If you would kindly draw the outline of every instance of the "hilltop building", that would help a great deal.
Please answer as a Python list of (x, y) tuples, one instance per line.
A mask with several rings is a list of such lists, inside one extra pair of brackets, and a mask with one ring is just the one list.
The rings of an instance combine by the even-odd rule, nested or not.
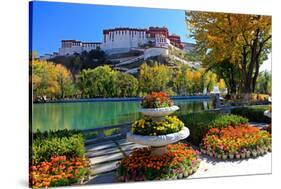
[(79, 53), (79, 54), (83, 52), (84, 51), (90, 51), (94, 49), (100, 48), (101, 44), (101, 42), (83, 42), (75, 40), (62, 40), (61, 43), (61, 48), (59, 48), (59, 55), (62, 56), (67, 55), (71, 55), (75, 53)]
[[(149, 27), (148, 29), (130, 28), (126, 27), (122, 28), (107, 29), (103, 30), (103, 42), (84, 42), (76, 40), (61, 40), (61, 46), (58, 53), (48, 54), (39, 58), (44, 59), (48, 59), (53, 58), (56, 56), (63, 56), (72, 55), (75, 53), (81, 53), (84, 51), (88, 52), (95, 49), (100, 48), (108, 54), (115, 54), (120, 53), (127, 52), (134, 49), (140, 49), (144, 47), (157, 48), (167, 49), (169, 45), (183, 50), (185, 46), (181, 41), (180, 36), (174, 34), (170, 35), (168, 29), (165, 27)], [(160, 49), (155, 51), (161, 51)]]

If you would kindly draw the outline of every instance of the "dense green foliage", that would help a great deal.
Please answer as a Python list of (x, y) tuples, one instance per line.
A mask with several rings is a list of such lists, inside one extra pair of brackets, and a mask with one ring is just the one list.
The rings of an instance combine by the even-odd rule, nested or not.
[(41, 133), (35, 133), (34, 135), (34, 139), (32, 142), (31, 157), (31, 161), (33, 165), (35, 165), (43, 161), (49, 161), (50, 158), (54, 156), (65, 156), (69, 158), (76, 157), (84, 157), (85, 153), (84, 144), (84, 138), (82, 134), (80, 134), (76, 131), (70, 131), (62, 130), (64, 131), (60, 131), (45, 133), (47, 132)]
[(202, 93), (205, 87), (209, 91), (213, 90), (214, 85), (218, 85), (222, 91), (225, 87), (224, 82), (218, 78), (215, 74), (202, 68), (198, 70), (194, 70), (185, 65), (180, 66), (176, 69), (171, 69), (169, 66), (161, 65), (156, 62), (154, 65), (148, 66), (147, 64), (143, 64), (140, 68), (139, 77), (138, 75), (140, 89), (141, 93), (147, 93), (155, 91), (160, 92), (158, 91), (163, 91), (171, 95), (178, 95), (182, 96), (191, 95), (195, 93)]
[(259, 75), (257, 79), (256, 90), (257, 93), (267, 94), (271, 94), (272, 86), (272, 73), (268, 71), (264, 71), (260, 73), (259, 74)]
[(210, 128), (224, 128), (230, 125), (233, 126), (248, 122), (248, 119), (244, 118), (240, 116), (230, 114), (212, 113), (205, 112), (199, 113), (194, 113), (182, 116), (178, 118), (183, 121), (186, 127), (190, 128), (190, 136), (186, 139), (190, 142), (196, 145), (199, 145), (202, 139), (206, 133)]
[(94, 69), (83, 70), (77, 77), (77, 85), (80, 90), (83, 97), (122, 97), (137, 96), (138, 87), (138, 83), (137, 79), (133, 76), (128, 74), (124, 74), (118, 71), (112, 69), (108, 65), (104, 66), (101, 66)]
[(242, 116), (246, 118), (250, 121), (256, 122), (269, 123), (271, 122), (271, 119), (268, 117), (264, 115), (264, 112), (269, 109), (269, 106), (256, 106), (252, 107), (248, 107), (236, 108), (231, 111), (232, 113), (233, 114)]
[(76, 134), (80, 134), (81, 132), (82, 131), (74, 130), (63, 129), (54, 131), (53, 130), (47, 131), (43, 131), (43, 132), (39, 130), (38, 130), (34, 133), (32, 135), (32, 139), (35, 140), (42, 140), (52, 138), (57, 138), (70, 137)]
[(148, 66), (147, 64), (143, 64), (140, 68), (139, 81), (140, 86), (140, 90), (144, 93), (148, 93), (154, 91), (158, 91), (156, 92), (163, 91), (167, 91), (169, 88), (169, 82), (171, 81), (172, 75), (172, 70), (168, 67), (164, 65), (162, 65)]
[(105, 64), (110, 64), (110, 60), (109, 62), (106, 58), (105, 52), (99, 49), (95, 50), (92, 50), (88, 52), (85, 51), (80, 54), (76, 53), (70, 56), (58, 56), (54, 58), (49, 60), (49, 61), (53, 62), (57, 64), (61, 64), (67, 68), (72, 74), (74, 76), (84, 69), (92, 69)]
[(185, 65), (180, 66), (174, 69), (167, 65), (161, 64), (155, 61), (150, 61), (141, 65), (137, 76), (120, 72), (111, 68), (109, 65), (99, 66), (93, 69), (84, 69), (77, 74), (73, 79), (70, 72), (63, 65), (50, 62), (33, 60), (31, 63), (32, 71), (33, 97), (33, 101), (42, 101), (69, 98), (87, 98), (106, 97), (126, 97), (143, 96), (154, 91), (163, 91), (172, 96), (177, 95), (185, 96), (186, 95), (191, 95), (195, 93), (202, 93), (205, 87), (210, 92), (216, 84), (222, 91), (225, 87), (224, 81), (220, 79), (213, 73), (204, 69), (194, 70)]

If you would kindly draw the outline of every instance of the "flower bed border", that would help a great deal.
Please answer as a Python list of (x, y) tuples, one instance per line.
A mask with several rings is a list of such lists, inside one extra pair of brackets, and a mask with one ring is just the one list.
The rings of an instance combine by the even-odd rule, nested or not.
[(245, 159), (254, 158), (265, 155), (266, 154), (272, 151), (272, 148), (271, 145), (268, 146), (264, 148), (260, 148), (260, 150), (248, 150), (244, 153), (239, 153), (239, 155), (235, 154), (230, 154), (228, 153), (224, 154), (225, 156), (224, 158), (223, 155), (215, 152), (213, 151), (209, 151), (203, 148), (200, 148), (200, 152), (205, 155), (209, 155), (208, 156), (223, 160), (230, 160), (237, 159), (235, 160), (241, 159)]

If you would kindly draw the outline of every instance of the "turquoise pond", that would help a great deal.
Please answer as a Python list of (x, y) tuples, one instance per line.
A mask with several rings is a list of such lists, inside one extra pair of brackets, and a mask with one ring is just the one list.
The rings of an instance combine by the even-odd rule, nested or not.
[[(95, 102), (84, 102), (62, 103), (55, 103), (33, 104), (32, 111), (32, 130), (35, 131), (38, 129), (44, 131), (48, 130), (69, 129), (77, 129), (81, 130), (86, 129), (120, 124), (134, 121), (142, 116), (137, 112), (140, 107), (140, 101), (97, 101)], [(176, 115), (185, 114), (192, 112), (194, 112), (211, 109), (213, 108), (213, 102), (210, 100), (194, 100), (186, 99), (184, 100), (174, 100), (175, 105), (179, 106), (180, 110), (177, 111)]]

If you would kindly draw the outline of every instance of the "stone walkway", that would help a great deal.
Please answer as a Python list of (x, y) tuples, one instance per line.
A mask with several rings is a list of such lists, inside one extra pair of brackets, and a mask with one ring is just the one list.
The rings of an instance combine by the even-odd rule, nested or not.
[(106, 142), (95, 144), (86, 145), (85, 147), (87, 151), (86, 155), (89, 159), (91, 164), (91, 177), (88, 183), (86, 184), (93, 184), (110, 183), (117, 182), (115, 177), (116, 173), (115, 172), (117, 167), (117, 163), (126, 155), (130, 154), (134, 148), (139, 148), (144, 146), (126, 141), (126, 139), (122, 139), (118, 140), (111, 140)]
[[(105, 142), (93, 144), (89, 144), (85, 146), (87, 152), (86, 156), (90, 159), (91, 165), (91, 175), (90, 179), (86, 184), (100, 184), (113, 183), (117, 182), (116, 177), (116, 173), (117, 163), (126, 155), (130, 154), (134, 148), (139, 148), (144, 146), (126, 141), (126, 139), (121, 139), (117, 140), (112, 140)], [(201, 161), (200, 166), (196, 173), (188, 178), (204, 178), (208, 177), (231, 176), (239, 175), (260, 174), (271, 174), (271, 153), (267, 153), (266, 155), (258, 157), (254, 159), (250, 159), (226, 161), (219, 161), (209, 156), (201, 155)], [(254, 126), (261, 128), (268, 125), (266, 124), (262, 124), (250, 123)]]

